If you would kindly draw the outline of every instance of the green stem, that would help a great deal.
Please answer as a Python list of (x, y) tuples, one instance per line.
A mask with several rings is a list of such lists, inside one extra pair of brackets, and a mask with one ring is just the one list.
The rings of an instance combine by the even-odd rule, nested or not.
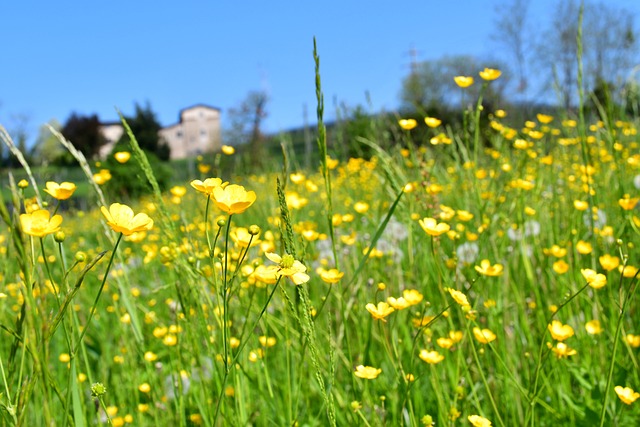
[(100, 287), (93, 304), (90, 310), (89, 316), (76, 345), (72, 353), (76, 354), (78, 343), (82, 343), (84, 337), (89, 327), (91, 321), (96, 310), (96, 307), (102, 292), (106, 283), (107, 278), (111, 268), (117, 249), (122, 239), (123, 235), (121, 232), (118, 237), (111, 255), (108, 262), (107, 268), (103, 277)]

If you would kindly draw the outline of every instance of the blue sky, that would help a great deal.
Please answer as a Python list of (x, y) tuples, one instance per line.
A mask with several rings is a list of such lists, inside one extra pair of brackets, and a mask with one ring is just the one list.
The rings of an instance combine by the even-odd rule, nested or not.
[[(83, 114), (97, 113), (102, 121), (116, 120), (116, 106), (126, 114), (132, 113), (134, 102), (149, 103), (163, 126), (177, 122), (179, 109), (199, 102), (222, 108), (225, 126), (225, 111), (239, 104), (250, 90), (267, 90), (270, 99), (265, 129), (271, 133), (303, 124), (303, 106), (307, 105), (310, 122), (315, 122), (314, 66), (312, 55), (312, 39), (317, 36), (327, 119), (334, 117), (334, 100), (352, 107), (366, 102), (366, 93), (370, 94), (373, 111), (397, 109), (402, 78), (409, 72), (410, 49), (416, 49), (419, 60), (435, 59), (445, 55), (470, 54), (487, 57), (495, 55), (496, 44), (490, 38), (495, 18), (495, 7), (503, 0), (408, 0), (403, 2), (381, 1), (243, 1), (183, 1), (177, 2), (137, 0), (87, 1), (6, 1), (0, 8), (1, 16), (0, 123), (11, 129), (22, 116), (31, 140), (36, 137), (38, 126), (54, 118), (62, 122), (74, 111)], [(548, 18), (551, 0), (532, 0), (531, 12), (534, 27), (542, 27)], [(607, 1), (637, 14), (640, 10), (640, 2), (633, 0)]]

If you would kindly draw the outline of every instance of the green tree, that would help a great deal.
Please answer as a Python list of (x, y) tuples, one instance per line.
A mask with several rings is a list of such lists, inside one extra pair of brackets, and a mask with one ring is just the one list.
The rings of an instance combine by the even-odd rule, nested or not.
[(475, 84), (463, 91), (455, 83), (453, 78), (460, 75), (471, 76), (478, 81), (478, 72), (487, 67), (503, 70), (503, 76), (490, 84), (484, 94), (485, 105), (496, 104), (502, 101), (505, 88), (509, 81), (509, 73), (505, 64), (495, 60), (484, 61), (470, 55), (460, 55), (458, 56), (449, 56), (434, 60), (425, 61), (416, 65), (409, 75), (403, 79), (401, 93), (401, 112), (406, 113), (416, 112), (423, 115), (428, 111), (438, 111), (442, 109), (458, 107), (477, 98), (481, 85)]
[[(65, 163), (67, 152), (54, 135), (53, 135), (45, 124), (39, 128), (39, 132), (33, 151), (33, 157), (35, 162), (44, 166), (52, 164), (60, 164)], [(61, 131), (62, 126), (57, 120), (53, 119), (48, 123), (56, 130)]]
[(92, 159), (97, 157), (101, 148), (106, 142), (104, 137), (101, 132), (101, 124), (97, 115), (83, 116), (73, 112), (66, 121), (62, 129), (62, 133), (74, 146), (78, 150), (88, 159)]
[(264, 119), (268, 116), (267, 107), (269, 98), (266, 92), (262, 91), (250, 91), (242, 102), (237, 107), (229, 109), (227, 116), (228, 116), (231, 127), (226, 131), (227, 137), (234, 145), (246, 144), (250, 144), (251, 161), (254, 166), (258, 166), (262, 164), (265, 138), (262, 129)]
[[(153, 154), (163, 161), (169, 160), (170, 156), (170, 147), (164, 142), (160, 140), (158, 133), (162, 127), (156, 117), (155, 113), (152, 109), (148, 101), (144, 107), (136, 103), (134, 116), (125, 118), (141, 148), (145, 151)], [(130, 143), (127, 133), (125, 131), (113, 150), (117, 151), (121, 151), (120, 145)]]

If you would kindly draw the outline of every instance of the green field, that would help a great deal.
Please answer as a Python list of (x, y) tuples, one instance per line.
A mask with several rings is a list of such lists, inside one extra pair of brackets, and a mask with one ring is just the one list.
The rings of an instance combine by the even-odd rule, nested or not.
[[(219, 162), (161, 192), (143, 153), (133, 145), (131, 162), (155, 191), (135, 201), (112, 198), (108, 183), (95, 184), (95, 165), (84, 162), (71, 179), (79, 190), (67, 202), (58, 202), (56, 191), (42, 192), (53, 172), (34, 173), (38, 195), (26, 171), (14, 172), (16, 179), (4, 179), (0, 257), (0, 402), (3, 425), (268, 426), (380, 425), (569, 426), (635, 426), (640, 418), (640, 368), (638, 281), (640, 151), (637, 139), (637, 118), (605, 115), (591, 120), (569, 114), (534, 114), (522, 123), (509, 122), (509, 111), (483, 111), (480, 102), (464, 114), (463, 127), (442, 126), (437, 120), (401, 121), (378, 137), (358, 140), (371, 158), (345, 158), (326, 144), (320, 125), (316, 166), (304, 170), (293, 152), (269, 158), (277, 172), (256, 173), (249, 167), (224, 168)], [(488, 88), (493, 75), (474, 83)], [(74, 196), (84, 200), (80, 208), (72, 203)]]

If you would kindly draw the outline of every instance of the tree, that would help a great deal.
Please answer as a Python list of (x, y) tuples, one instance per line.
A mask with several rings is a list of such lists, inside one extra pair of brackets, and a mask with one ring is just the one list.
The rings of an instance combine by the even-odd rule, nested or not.
[[(64, 161), (65, 156), (67, 152), (57, 139), (51, 132), (47, 126), (45, 124), (39, 128), (39, 132), (33, 151), (34, 161), (43, 165), (56, 164)], [(53, 119), (48, 123), (56, 130), (60, 131), (62, 126), (57, 120)]]
[(97, 115), (83, 116), (73, 112), (66, 121), (62, 129), (62, 133), (74, 146), (78, 150), (87, 158), (90, 159), (97, 157), (100, 149), (106, 142), (101, 132), (101, 125)]
[(526, 94), (528, 86), (528, 68), (527, 66), (533, 42), (533, 35), (528, 25), (529, 6), (530, 0), (513, 0), (509, 2), (504, 2), (496, 7), (496, 15), (495, 26), (492, 38), (501, 49), (499, 51), (505, 52), (507, 57), (511, 59), (515, 65), (515, 70), (517, 77), (517, 86), (515, 92), (521, 95), (526, 103)]
[(477, 98), (481, 85), (476, 84), (462, 91), (455, 83), (453, 78), (460, 75), (472, 76), (479, 81), (478, 72), (486, 67), (502, 69), (503, 73), (502, 77), (487, 87), (484, 94), (485, 105), (496, 104), (502, 100), (504, 89), (509, 81), (509, 75), (506, 65), (496, 60), (482, 61), (475, 57), (466, 55), (448, 56), (435, 60), (420, 62), (403, 81), (401, 93), (401, 111), (408, 113), (417, 112), (424, 115), (427, 111), (438, 111), (443, 109), (460, 107), (462, 101), (471, 101)]
[(266, 108), (269, 100), (267, 93), (263, 91), (250, 91), (238, 107), (229, 109), (228, 114), (231, 127), (227, 131), (228, 137), (236, 144), (250, 144), (251, 160), (253, 165), (258, 166), (262, 163), (263, 154), (262, 156), (264, 137), (262, 130), (262, 126), (264, 119), (269, 115)]
[[(161, 126), (156, 117), (155, 113), (152, 109), (148, 101), (144, 107), (136, 103), (135, 106), (135, 115), (131, 117), (125, 117), (125, 118), (133, 133), (141, 149), (155, 154), (160, 160), (165, 161), (169, 160), (170, 156), (170, 147), (164, 142), (160, 141), (158, 134), (161, 128)], [(130, 140), (125, 131), (113, 150), (119, 151), (123, 144), (129, 145)]]
[[(624, 9), (615, 7), (608, 4), (585, 2), (584, 7), (582, 39), (584, 72), (583, 82), (586, 90), (607, 87), (614, 91), (620, 90), (624, 83), (624, 77), (630, 70), (631, 65), (635, 62), (635, 54), (637, 50), (637, 38), (632, 14)], [(574, 0), (568, 0), (557, 3), (549, 29), (545, 33), (538, 50), (539, 62), (546, 65), (549, 71), (547, 81), (554, 81), (563, 107), (570, 110), (576, 104), (578, 62), (577, 52), (578, 48), (578, 32), (580, 5)]]

